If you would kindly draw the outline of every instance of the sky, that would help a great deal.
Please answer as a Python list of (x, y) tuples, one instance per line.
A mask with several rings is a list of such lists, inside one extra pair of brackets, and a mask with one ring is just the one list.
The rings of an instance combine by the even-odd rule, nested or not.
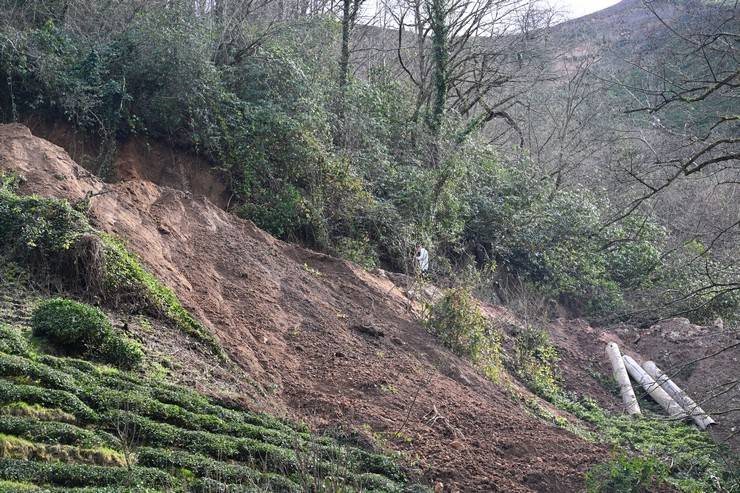
[(579, 17), (606, 8), (619, 2), (619, 0), (550, 0), (551, 5), (553, 5), (563, 10), (566, 17), (571, 18)]

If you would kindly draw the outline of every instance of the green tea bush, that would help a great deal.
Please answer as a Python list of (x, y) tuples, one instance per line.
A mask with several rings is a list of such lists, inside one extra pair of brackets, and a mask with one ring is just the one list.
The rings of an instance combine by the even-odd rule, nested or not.
[(137, 366), (143, 359), (144, 355), (139, 344), (125, 338), (114, 331), (106, 316), (100, 309), (68, 299), (54, 298), (40, 303), (34, 311), (31, 323), (34, 336), (46, 338), (56, 346), (72, 354), (91, 356), (125, 368)]
[(52, 444), (61, 444), (78, 446), (87, 448), (102, 447), (114, 447), (116, 442), (112, 435), (105, 433), (99, 433), (70, 424), (50, 421), (39, 421), (23, 416), (0, 416), (0, 433), (12, 435), (31, 441)]
[(44, 463), (12, 459), (0, 459), (0, 476), (8, 480), (30, 482), (38, 484), (48, 484), (71, 487), (123, 485), (129, 484), (135, 486), (168, 489), (175, 487), (176, 483), (173, 477), (166, 473), (157, 469), (141, 467), (134, 467), (130, 469), (123, 467), (107, 467), (90, 465), (57, 463)]
[(33, 335), (46, 338), (59, 347), (79, 351), (79, 354), (100, 348), (112, 332), (112, 327), (106, 316), (100, 309), (68, 299), (55, 298), (41, 302), (36, 308), (33, 313), (32, 323)]
[(482, 313), (468, 290), (464, 288), (456, 288), (447, 291), (442, 298), (427, 308), (427, 312), (424, 322), (427, 328), (446, 346), (459, 355), (469, 357), (489, 378), (496, 379), (500, 370), (501, 362), (501, 336)]
[(38, 486), (31, 483), (11, 481), (0, 480), (0, 491), (8, 493), (24, 493), (36, 491), (41, 490)]
[(165, 470), (185, 468), (191, 471), (198, 477), (204, 477), (217, 478), (222, 481), (231, 483), (250, 482), (257, 482), (261, 475), (260, 471), (243, 465), (233, 464), (219, 461), (203, 455), (168, 449), (159, 449), (148, 447), (142, 447), (138, 452), (138, 463), (145, 466), (153, 467)]
[(76, 423), (76, 418), (72, 414), (65, 412), (60, 409), (43, 407), (37, 404), (32, 405), (22, 402), (15, 402), (0, 406), (0, 415), (15, 416), (24, 417), (40, 421), (49, 421), (67, 423)]
[(14, 355), (25, 356), (30, 355), (30, 349), (27, 341), (20, 330), (5, 324), (0, 323), (0, 352)]
[(9, 404), (15, 402), (25, 402), (31, 404), (39, 404), (51, 408), (57, 408), (74, 415), (75, 417), (83, 422), (88, 422), (93, 421), (97, 418), (97, 414), (72, 393), (66, 391), (50, 389), (29, 385), (15, 384), (5, 380), (0, 380), (0, 404)]

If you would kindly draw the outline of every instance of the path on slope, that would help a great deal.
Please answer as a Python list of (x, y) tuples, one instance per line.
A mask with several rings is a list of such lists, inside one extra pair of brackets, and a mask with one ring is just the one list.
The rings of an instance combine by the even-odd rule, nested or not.
[[(401, 440), (391, 440), (392, 447), (412, 453), (408, 457), (419, 462), (429, 481), (442, 481), (450, 491), (567, 492), (579, 490), (584, 470), (606, 457), (603, 450), (561, 429), (553, 428), (525, 414), (498, 386), (482, 378), (469, 364), (445, 350), (430, 337), (408, 309), (408, 301), (389, 280), (371, 274), (350, 263), (285, 243), (213, 205), (208, 199), (140, 180), (106, 185), (72, 161), (63, 149), (33, 135), (23, 125), (0, 125), (0, 171), (17, 173), (26, 179), (20, 191), (77, 200), (89, 191), (111, 191), (92, 199), (91, 214), (99, 228), (119, 236), (161, 279), (174, 289), (185, 305), (215, 333), (232, 359), (267, 390), (272, 413), (282, 411), (320, 427), (344, 425), (374, 433), (398, 431), (408, 416)], [(356, 327), (370, 324), (384, 335), (366, 335)], [(446, 418), (432, 422), (423, 418), (435, 409)]]

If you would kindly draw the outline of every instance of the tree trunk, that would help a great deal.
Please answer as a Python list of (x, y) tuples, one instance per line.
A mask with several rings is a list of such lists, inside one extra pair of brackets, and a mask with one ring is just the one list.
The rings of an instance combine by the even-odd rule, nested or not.
[(340, 90), (343, 92), (348, 81), (349, 75), (350, 45), (350, 39), (353, 21), (353, 17), (352, 13), (354, 0), (344, 0), (343, 3), (342, 30), (342, 37), (340, 57), (340, 67), (339, 82)]
[(677, 402), (699, 427), (700, 429), (704, 430), (716, 422), (700, 407), (662, 371), (657, 366), (654, 362), (648, 361), (642, 366), (651, 377), (655, 379), (660, 386), (664, 390)]
[(449, 56), (447, 38), (446, 9), (445, 0), (431, 0), (430, 24), (432, 35), (433, 79), (434, 89), (431, 120), (431, 127), (435, 134), (439, 132), (447, 100), (448, 85), (447, 66)]
[(615, 379), (618, 383), (626, 412), (631, 415), (640, 414), (640, 409), (626, 370), (623, 359), (617, 344), (612, 342), (608, 344), (605, 350), (613, 369), (613, 374)]

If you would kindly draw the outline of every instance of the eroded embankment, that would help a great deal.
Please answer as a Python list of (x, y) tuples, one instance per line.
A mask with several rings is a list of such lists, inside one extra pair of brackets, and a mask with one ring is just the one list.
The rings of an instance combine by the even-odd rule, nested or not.
[[(404, 296), (389, 280), (373, 275), (349, 263), (278, 241), (249, 222), (231, 216), (206, 199), (137, 179), (113, 185), (105, 184), (73, 162), (61, 148), (32, 136), (24, 126), (0, 126), (0, 171), (17, 173), (25, 179), (20, 191), (77, 200), (89, 192), (110, 192), (92, 197), (90, 213), (98, 228), (120, 237), (160, 279), (173, 288), (186, 306), (210, 328), (232, 359), (267, 391), (263, 405), (318, 426), (348, 426), (365, 431), (365, 435), (381, 440), (399, 430), (399, 438), (390, 440), (389, 446), (409, 452), (408, 458), (426, 468), (429, 481), (438, 480), (464, 491), (573, 491), (581, 487), (583, 471), (606, 456), (603, 449), (526, 414), (521, 405), (513, 402), (502, 387), (483, 379), (475, 369), (437, 344), (417, 321)], [(369, 324), (383, 332), (371, 336), (356, 328)], [(430, 419), (435, 411), (444, 418)], [(244, 404), (255, 405), (250, 397)]]

